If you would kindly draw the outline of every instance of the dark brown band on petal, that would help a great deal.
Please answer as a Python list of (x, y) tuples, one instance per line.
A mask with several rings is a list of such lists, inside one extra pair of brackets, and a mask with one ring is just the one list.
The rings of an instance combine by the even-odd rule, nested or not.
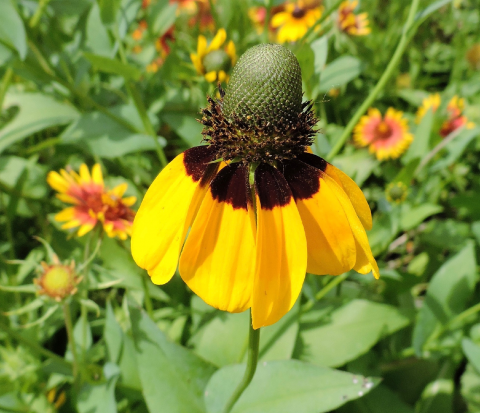
[(201, 180), (208, 168), (209, 169), (214, 169), (211, 167), (209, 168), (209, 165), (214, 165), (216, 170), (219, 165), (209, 164), (214, 160), (216, 155), (216, 151), (210, 146), (197, 146), (189, 149), (184, 152), (184, 157), (183, 161), (187, 175), (191, 177), (195, 183)]
[(295, 200), (299, 200), (312, 198), (320, 190), (320, 180), (321, 172), (316, 168), (298, 160), (291, 160), (282, 162), (283, 175), (292, 191)]
[(235, 209), (241, 208), (247, 210), (247, 205), (249, 197), (248, 176), (248, 171), (247, 167), (239, 163), (233, 163), (222, 169), (211, 182), (210, 189), (213, 199), (219, 202), (224, 202), (230, 204)]
[(307, 153), (301, 153), (303, 154), (297, 156), (297, 160), (298, 159), (307, 164), (321, 170), (323, 172), (325, 172), (328, 164), (328, 162), (322, 158), (313, 154)]
[(293, 196), (291, 190), (281, 172), (275, 168), (267, 164), (260, 164), (255, 171), (255, 189), (260, 201), (260, 207), (265, 210), (270, 210), (276, 207), (281, 207), (289, 204)]

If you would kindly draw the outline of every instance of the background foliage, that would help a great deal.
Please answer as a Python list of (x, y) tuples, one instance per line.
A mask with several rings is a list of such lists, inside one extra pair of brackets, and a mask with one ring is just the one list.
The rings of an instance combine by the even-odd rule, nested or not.
[[(215, 95), (216, 87), (195, 71), (190, 59), (201, 32), (210, 40), (221, 26), (235, 44), (238, 54), (268, 38), (267, 31), (260, 33), (249, 18), (249, 8), (263, 5), (252, 0), (214, 0), (213, 22), (205, 27), (178, 9), (179, 3), (159, 0), (143, 8), (141, 0), (4, 0), (0, 2), (0, 308), (0, 412), (152, 412), (219, 412), (241, 375), (247, 340), (248, 314), (226, 314), (210, 308), (188, 290), (177, 275), (166, 286), (154, 286), (130, 256), (129, 243), (92, 234), (79, 238), (61, 229), (54, 216), (63, 206), (46, 183), (47, 172), (70, 166), (77, 171), (81, 163), (101, 164), (109, 188), (128, 182), (127, 195), (142, 196), (167, 159), (200, 142), (199, 108), (206, 106), (206, 94)], [(233, 412), (362, 412), (421, 413), (478, 412), (480, 408), (480, 332), (478, 270), (480, 234), (479, 127), (465, 128), (446, 141), (439, 134), (447, 103), (454, 94), (466, 99), (465, 116), (480, 125), (480, 9), (476, 0), (434, 1), (421, 0), (415, 33), (398, 65), (373, 105), (384, 113), (389, 106), (404, 111), (415, 141), (400, 159), (379, 162), (368, 150), (356, 147), (350, 139), (331, 162), (349, 174), (363, 188), (375, 218), (369, 239), (381, 270), (381, 280), (353, 273), (334, 278), (308, 275), (299, 303), (282, 320), (262, 331), (259, 369), (251, 385)], [(326, 157), (357, 109), (378, 81), (395, 50), (409, 10), (404, 1), (363, 0), (358, 7), (369, 15), (372, 34), (354, 38), (336, 27), (334, 14), (300, 42), (290, 45), (302, 65), (305, 97), (314, 100), (321, 127), (313, 151)], [(75, 260), (85, 276), (76, 295), (63, 304), (35, 293), (34, 279), (41, 260), (52, 263), (52, 253), (35, 236), (45, 240), (62, 261)], [(418, 125), (413, 121), (423, 98), (438, 91), (443, 103), (435, 114), (430, 110)], [(80, 376), (74, 381), (72, 346), (68, 344), (65, 307), (71, 314), (74, 344), (80, 360)], [(404, 203), (388, 202), (385, 189), (390, 183), (403, 182), (409, 189)], [(162, 57), (154, 43), (174, 25), (174, 41), (168, 39), (169, 53)], [(139, 41), (134, 34), (143, 19), (148, 24)], [(324, 0), (326, 11), (337, 2)]]

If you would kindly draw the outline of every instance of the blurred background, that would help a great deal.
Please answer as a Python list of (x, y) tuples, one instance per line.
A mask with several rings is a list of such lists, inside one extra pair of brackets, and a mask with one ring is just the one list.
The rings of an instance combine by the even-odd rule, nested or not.
[[(0, 412), (160, 413), (181, 412), (220, 412), (226, 384), (242, 374), (231, 366), (246, 360), (248, 314), (226, 314), (209, 307), (186, 287), (177, 274), (167, 285), (155, 286), (130, 256), (131, 220), (149, 185), (167, 163), (184, 150), (201, 143), (200, 109), (207, 106), (207, 95), (218, 98), (218, 83), (228, 90), (228, 79), (239, 56), (250, 47), (265, 42), (282, 43), (296, 54), (302, 68), (304, 100), (313, 100), (319, 130), (312, 151), (346, 172), (362, 188), (373, 213), (373, 229), (367, 233), (381, 272), (380, 280), (353, 272), (337, 277), (308, 275), (299, 301), (286, 317), (262, 331), (260, 362), (279, 361), (279, 374), (259, 377), (276, 388), (273, 395), (253, 382), (249, 403), (239, 404), (233, 412), (447, 413), (480, 411), (480, 298), (478, 265), (480, 234), (480, 7), (478, 0), (414, 0), (412, 6), (404, 1), (264, 0), (0, 0)], [(280, 374), (285, 366), (297, 366), (303, 374), (293, 380)], [(390, 66), (401, 38), (409, 44)], [(405, 26), (411, 6), (416, 8), (409, 25)], [(373, 90), (376, 98), (360, 109)]]

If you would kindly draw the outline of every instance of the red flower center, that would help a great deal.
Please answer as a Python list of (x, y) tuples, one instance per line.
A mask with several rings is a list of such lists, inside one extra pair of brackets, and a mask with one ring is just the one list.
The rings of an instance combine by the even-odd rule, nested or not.
[(385, 121), (381, 121), (377, 126), (375, 129), (375, 140), (383, 140), (387, 139), (391, 136), (392, 132), (391, 128)]

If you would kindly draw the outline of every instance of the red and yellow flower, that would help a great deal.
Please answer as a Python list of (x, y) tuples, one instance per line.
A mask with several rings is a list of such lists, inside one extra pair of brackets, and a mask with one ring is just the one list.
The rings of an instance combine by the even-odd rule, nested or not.
[(127, 184), (123, 183), (110, 190), (105, 187), (100, 164), (94, 164), (91, 174), (86, 164), (82, 164), (78, 173), (72, 170), (67, 171), (63, 169), (59, 173), (54, 171), (49, 172), (47, 179), (48, 184), (58, 192), (57, 198), (63, 201), (75, 205), (65, 209), (56, 215), (55, 219), (60, 222), (64, 222), (62, 229), (78, 228), (77, 236), (82, 236), (89, 232), (97, 225), (101, 225), (109, 237), (117, 237), (123, 240), (130, 236), (134, 212), (130, 207), (137, 201), (133, 196), (122, 198), (127, 188)]
[(306, 34), (308, 29), (314, 25), (320, 18), (322, 14), (322, 7), (316, 4), (310, 4), (304, 0), (299, 0), (294, 2), (285, 4), (285, 8), (284, 11), (279, 12), (274, 15), (271, 21), (271, 27), (278, 28), (277, 39), (279, 43), (294, 42), (300, 39)]
[(422, 104), (418, 109), (417, 112), (415, 121), (418, 125), (419, 124), (421, 120), (425, 115), (430, 108), (434, 114), (435, 113), (439, 107), (441, 103), (440, 93), (436, 93), (428, 96), (423, 99)]
[(407, 121), (403, 116), (403, 112), (389, 108), (383, 118), (378, 109), (370, 108), (367, 115), (363, 116), (355, 127), (354, 132), (354, 142), (359, 146), (369, 146), (370, 153), (375, 153), (377, 159), (382, 160), (397, 158), (401, 156), (409, 146), (413, 140), (413, 136), (409, 131)]
[(231, 39), (223, 49), (222, 49), (227, 37), (226, 31), (222, 28), (217, 33), (209, 45), (207, 45), (207, 39), (202, 34), (198, 38), (197, 53), (192, 53), (190, 56), (193, 64), (198, 73), (204, 76), (208, 82), (221, 82), (228, 81), (228, 71), (235, 65), (236, 59), (236, 47)]
[(371, 33), (371, 29), (369, 26), (368, 13), (355, 14), (355, 10), (358, 5), (358, 0), (348, 0), (341, 3), (338, 12), (337, 25), (339, 29), (346, 33), (350, 35), (359, 36), (367, 35)]
[(468, 129), (472, 129), (475, 125), (473, 122), (469, 122), (467, 117), (463, 114), (465, 103), (463, 98), (459, 98), (456, 94), (449, 102), (447, 107), (447, 111), (449, 116), (448, 120), (444, 121), (439, 132), (442, 137), (446, 137), (451, 133), (459, 128), (464, 126)]

